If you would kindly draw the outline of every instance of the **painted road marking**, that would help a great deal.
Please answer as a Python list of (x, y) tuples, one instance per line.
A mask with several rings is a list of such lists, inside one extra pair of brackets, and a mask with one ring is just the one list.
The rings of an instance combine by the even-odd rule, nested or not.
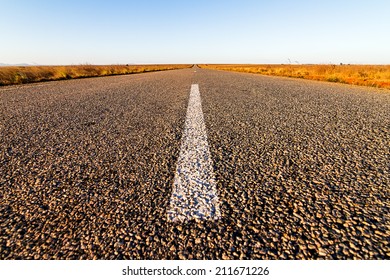
[(182, 222), (194, 219), (203, 220), (217, 220), (221, 217), (216, 186), (216, 182), (210, 153), (207, 138), (201, 103), (199, 88), (198, 84), (193, 84), (191, 88), (180, 152), (175, 175), (172, 194), (170, 200), (170, 208), (167, 213), (169, 221), (176, 222)]

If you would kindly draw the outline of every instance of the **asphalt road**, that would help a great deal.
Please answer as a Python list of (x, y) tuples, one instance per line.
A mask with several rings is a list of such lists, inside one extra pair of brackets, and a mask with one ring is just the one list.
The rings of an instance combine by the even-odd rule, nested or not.
[[(193, 68), (144, 74), (52, 82), (0, 88), (0, 259), (350, 259), (390, 259), (390, 91), (326, 83)], [(215, 175), (221, 218), (214, 220), (170, 222), (167, 215), (185, 121), (191, 84), (199, 85), (207, 137)]]

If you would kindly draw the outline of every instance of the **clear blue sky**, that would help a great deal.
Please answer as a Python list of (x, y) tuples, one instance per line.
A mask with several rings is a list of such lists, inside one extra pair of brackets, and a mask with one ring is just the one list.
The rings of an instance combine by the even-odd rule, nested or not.
[(339, 63), (390, 64), (390, 0), (295, 0), (235, 0), (130, 0), (126, 1), (108, 0), (104, 1), (60, 0), (0, 0), (0, 63), (73, 64), (87, 63), (96, 64), (140, 63), (285, 63), (298, 61), (300, 63)]

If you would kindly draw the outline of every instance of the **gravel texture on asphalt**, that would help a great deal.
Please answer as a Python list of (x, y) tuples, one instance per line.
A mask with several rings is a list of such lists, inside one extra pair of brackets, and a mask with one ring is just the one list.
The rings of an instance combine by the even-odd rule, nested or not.
[[(185, 69), (156, 73), (43, 83), (0, 88), (0, 259), (349, 259), (390, 259), (390, 213), (389, 209), (390, 161), (390, 91), (384, 90), (256, 75), (199, 69)], [(171, 223), (167, 217), (186, 114), (191, 84), (199, 84), (209, 146), (215, 173), (221, 213), (221, 219)]]

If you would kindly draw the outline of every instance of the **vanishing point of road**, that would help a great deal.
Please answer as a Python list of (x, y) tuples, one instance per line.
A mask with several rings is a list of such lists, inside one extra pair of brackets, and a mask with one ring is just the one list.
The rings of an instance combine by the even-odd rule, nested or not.
[(328, 83), (194, 68), (141, 74), (40, 83), (0, 88), (0, 259), (390, 259), (390, 91)]

